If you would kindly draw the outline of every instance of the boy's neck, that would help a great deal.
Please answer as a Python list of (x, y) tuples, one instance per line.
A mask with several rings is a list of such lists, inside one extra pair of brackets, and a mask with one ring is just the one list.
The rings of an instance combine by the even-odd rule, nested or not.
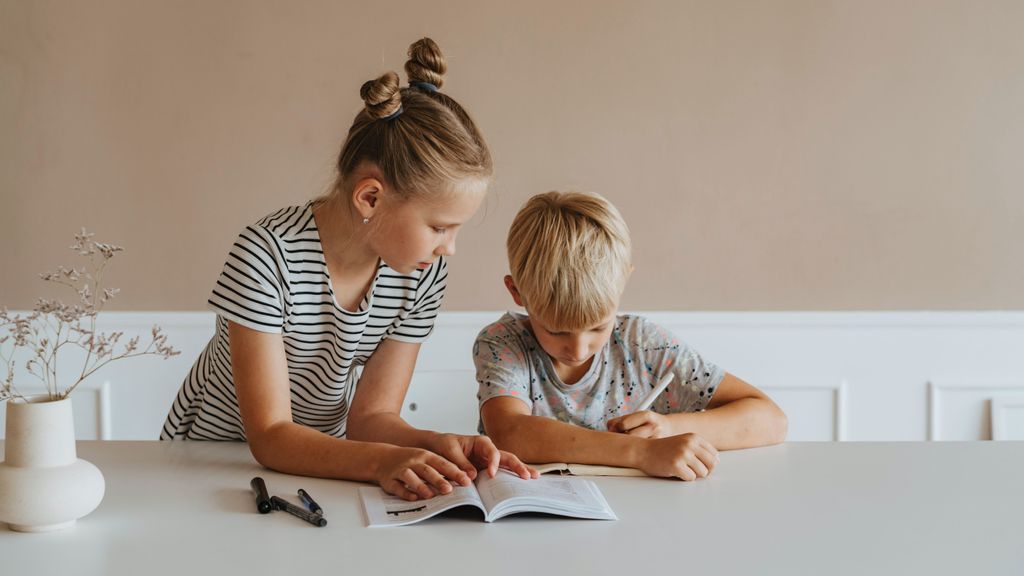
[(595, 355), (588, 360), (579, 366), (571, 366), (563, 364), (554, 358), (548, 355), (556, 374), (564, 385), (573, 385), (578, 383), (588, 372), (594, 361)]

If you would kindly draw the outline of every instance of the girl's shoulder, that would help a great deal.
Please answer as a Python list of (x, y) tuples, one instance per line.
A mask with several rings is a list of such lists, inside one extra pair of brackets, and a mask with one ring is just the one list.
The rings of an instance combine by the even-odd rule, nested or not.
[(283, 238), (306, 234), (316, 234), (317, 230), (310, 202), (303, 205), (296, 205), (284, 207), (264, 216), (251, 225), (250, 228), (259, 228), (276, 237)]

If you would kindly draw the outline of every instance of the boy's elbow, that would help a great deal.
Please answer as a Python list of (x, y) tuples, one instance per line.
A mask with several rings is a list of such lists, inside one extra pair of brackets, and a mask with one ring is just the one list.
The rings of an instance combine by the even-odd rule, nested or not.
[(506, 426), (497, 425), (493, 422), (491, 426), (484, 425), (484, 434), (489, 437), (498, 449), (507, 451), (511, 451), (510, 443), (514, 437), (514, 434), (509, 433)]
[(516, 431), (518, 425), (515, 418), (491, 418), (484, 424), (484, 433), (488, 436), (498, 449), (509, 452), (516, 453), (520, 447), (517, 442), (521, 437)]

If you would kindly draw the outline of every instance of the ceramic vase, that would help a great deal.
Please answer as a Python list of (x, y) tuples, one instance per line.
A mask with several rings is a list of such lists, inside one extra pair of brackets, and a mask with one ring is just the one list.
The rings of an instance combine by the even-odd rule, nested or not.
[(93, 511), (103, 498), (105, 487), (103, 475), (96, 466), (77, 457), (71, 399), (51, 400), (48, 395), (7, 400), (6, 412), (5, 460), (0, 465), (0, 522), (6, 522), (12, 530), (24, 532), (43, 532), (63, 529), (73, 525), (75, 521)]

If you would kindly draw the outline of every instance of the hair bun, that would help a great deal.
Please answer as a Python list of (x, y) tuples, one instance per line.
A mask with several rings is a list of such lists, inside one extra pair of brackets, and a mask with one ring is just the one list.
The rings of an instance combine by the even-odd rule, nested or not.
[(431, 38), (423, 38), (410, 45), (408, 52), (409, 59), (405, 64), (405, 70), (410, 84), (417, 82), (423, 82), (431, 84), (439, 89), (443, 83), (443, 75), (447, 69), (446, 61), (438, 45)]
[(360, 94), (365, 103), (366, 111), (375, 119), (385, 118), (397, 112), (402, 104), (398, 74), (390, 71), (374, 80), (365, 82), (360, 89)]

